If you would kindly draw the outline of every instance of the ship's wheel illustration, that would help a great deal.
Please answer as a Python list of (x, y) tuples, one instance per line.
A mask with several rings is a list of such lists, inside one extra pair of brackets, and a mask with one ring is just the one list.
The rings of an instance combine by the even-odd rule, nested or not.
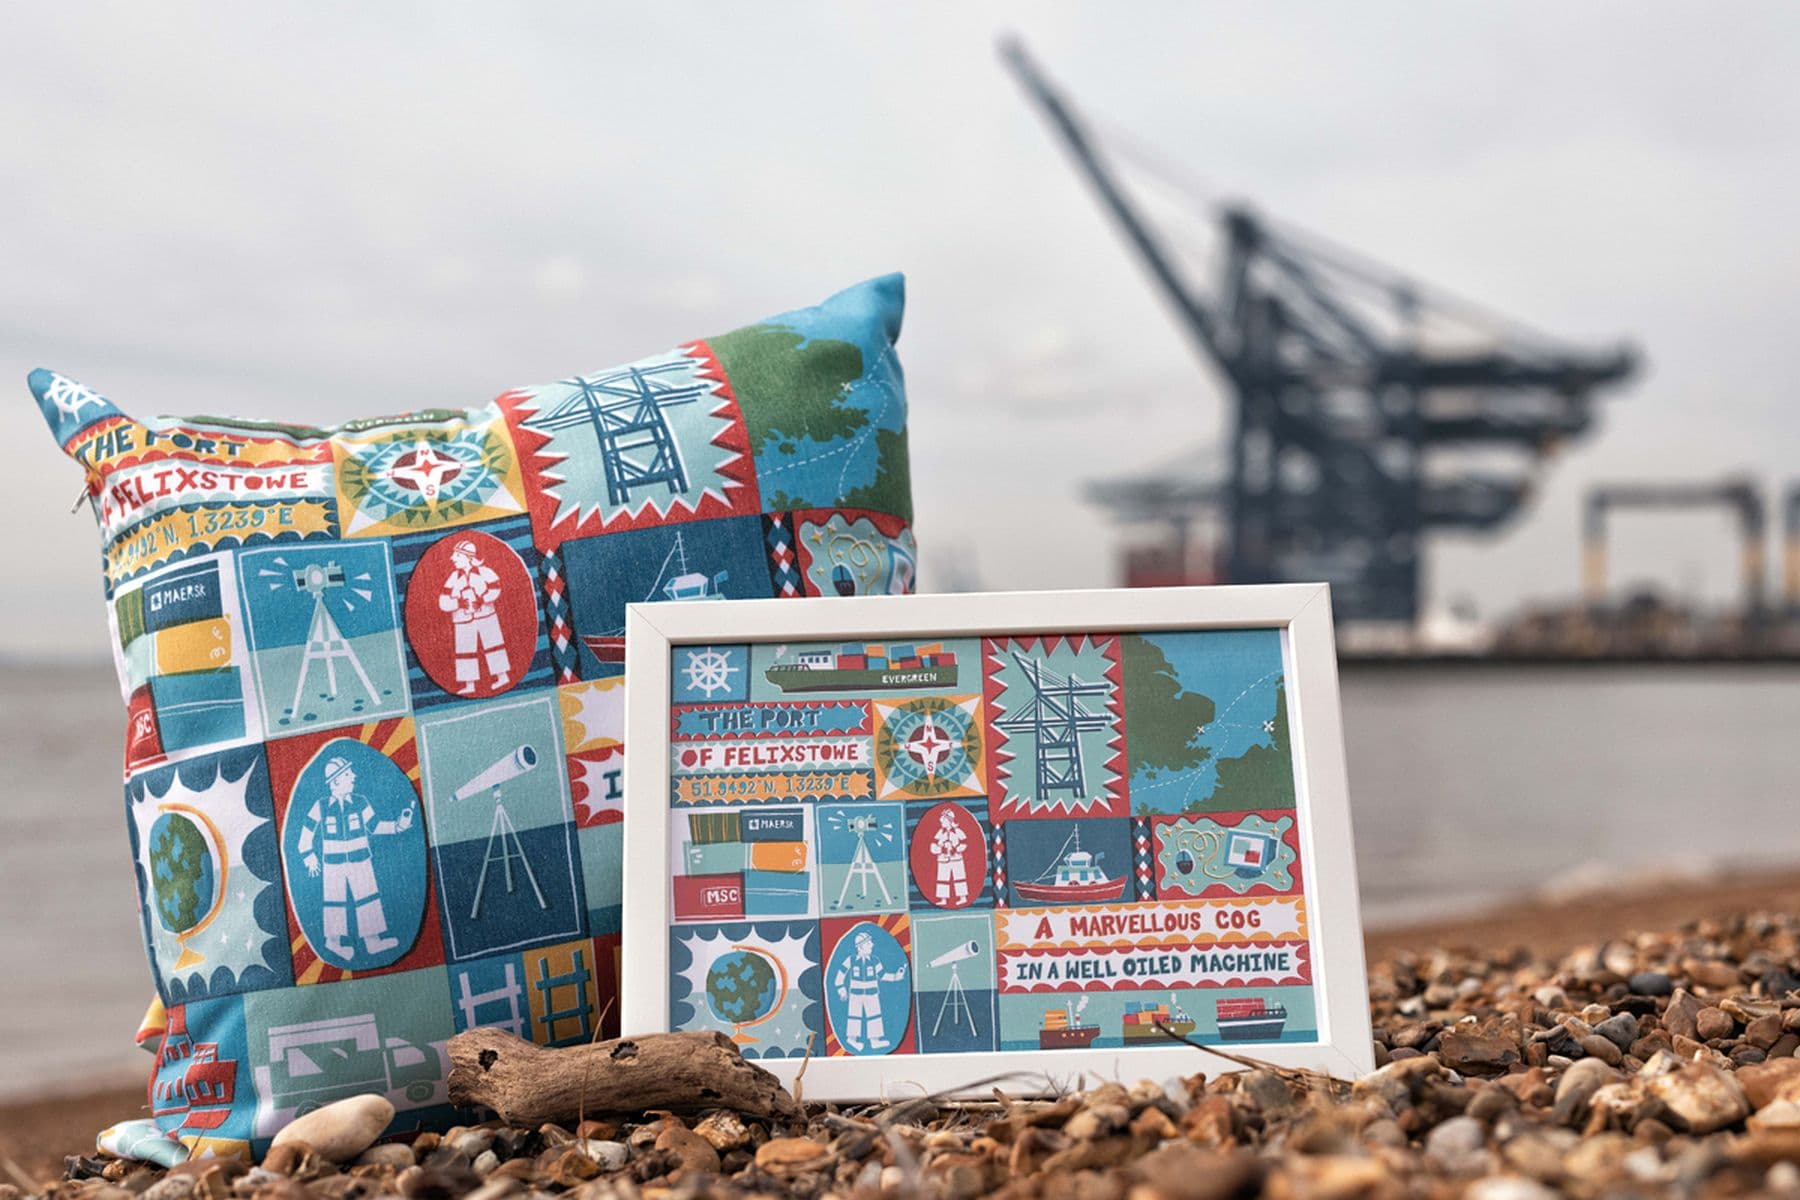
[(717, 692), (730, 690), (730, 676), (739, 669), (731, 663), (728, 654), (717, 650), (695, 650), (688, 653), (684, 672), (689, 690), (701, 692), (710, 698)]

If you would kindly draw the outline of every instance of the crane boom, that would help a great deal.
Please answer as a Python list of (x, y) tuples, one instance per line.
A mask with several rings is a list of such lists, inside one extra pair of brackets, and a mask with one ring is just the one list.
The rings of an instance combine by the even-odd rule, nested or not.
[[(1208, 293), (1182, 274), (1160, 234), (1113, 175), (1093, 134), (1018, 42), (1007, 41), (1001, 54), (1174, 310), (1190, 341), (1223, 376), (1232, 400), (1228, 480), (1154, 479), (1147, 473), (1093, 487), (1088, 496), (1123, 519), (1158, 521), (1174, 533), (1174, 562), (1187, 562), (1186, 531), (1203, 508), (1219, 507), (1226, 536), (1225, 575), (1234, 582), (1330, 581), (1339, 618), (1411, 621), (1418, 616), (1423, 539), (1438, 531), (1499, 529), (1527, 503), (1536, 469), (1559, 443), (1591, 429), (1595, 391), (1630, 378), (1638, 365), (1632, 351), (1581, 352), (1242, 206), (1215, 206), (1224, 250), (1217, 280)], [(1475, 469), (1455, 457), (1475, 447), (1510, 457), (1509, 470)], [(1427, 344), (1426, 331), (1459, 332), (1460, 344)]]

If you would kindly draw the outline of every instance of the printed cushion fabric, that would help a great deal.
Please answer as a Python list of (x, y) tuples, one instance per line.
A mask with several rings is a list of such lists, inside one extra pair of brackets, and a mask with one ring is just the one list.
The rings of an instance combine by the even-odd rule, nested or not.
[(57, 440), (85, 469), (104, 548), (104, 585), (127, 718), (124, 794), (146, 945), (159, 996), (141, 1037), (157, 1050), (149, 1097), (156, 1120), (200, 1152), (255, 1154), (295, 1115), (349, 1094), (383, 1093), (397, 1106), (396, 1131), (455, 1123), (446, 1095), (447, 1039), (472, 1025), (495, 1025), (548, 1045), (588, 1042), (619, 1011), (623, 606), (640, 601), (910, 592), (914, 577), (904, 391), (894, 350), (904, 300), (901, 277), (857, 285), (820, 305), (624, 366), (506, 392), (485, 407), (358, 419), (329, 429), (206, 417), (136, 420), (76, 381), (40, 369), (29, 383)]

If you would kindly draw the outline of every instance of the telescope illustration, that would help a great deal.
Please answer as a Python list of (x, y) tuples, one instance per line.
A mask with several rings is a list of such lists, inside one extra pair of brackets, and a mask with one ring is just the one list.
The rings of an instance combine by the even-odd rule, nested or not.
[(948, 966), (951, 972), (950, 982), (932, 1029), (933, 1037), (937, 1035), (948, 1012), (953, 1026), (960, 1022), (967, 1024), (971, 1036), (979, 1036), (971, 1006), (967, 1000), (959, 972), (959, 963), (978, 957), (981, 949), (978, 942), (973, 940), (951, 947), (930, 960), (929, 966), (933, 968)]
[(307, 564), (292, 571), (292, 582), (295, 590), (312, 597), (313, 605), (289, 714), (296, 718), (301, 716), (309, 678), (315, 666), (323, 665), (326, 673), (326, 691), (322, 697), (335, 700), (339, 694), (337, 668), (340, 661), (351, 668), (371, 703), (376, 702), (378, 693), (355, 649), (343, 633), (326, 602), (327, 593), (345, 586), (345, 570), (335, 561)]
[(971, 940), (945, 951), (930, 961), (929, 966), (935, 968), (945, 966), (950, 966), (975, 957), (980, 953), (979, 943)]
[(536, 879), (513, 822), (498, 792), (503, 785), (533, 770), (538, 764), (539, 756), (530, 744), (521, 744), (457, 788), (452, 794), (452, 801), (466, 800), (488, 790), (494, 791), (494, 814), (470, 912), (471, 921), (479, 917), (490, 866), (497, 862), (503, 867), (506, 893), (512, 894), (516, 887), (513, 864), (516, 860), (531, 888), (541, 910), (548, 910), (548, 904)]
[(456, 801), (465, 800), (487, 790), (495, 789), (535, 768), (539, 760), (537, 752), (529, 744), (522, 744), (510, 753), (505, 755), (452, 792), (452, 799)]

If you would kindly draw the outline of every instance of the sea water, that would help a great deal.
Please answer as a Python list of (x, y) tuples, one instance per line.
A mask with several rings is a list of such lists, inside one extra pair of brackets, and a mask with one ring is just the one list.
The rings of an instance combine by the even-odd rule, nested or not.
[[(1494, 905), (1577, 875), (1623, 879), (1668, 867), (1755, 870), (1800, 862), (1800, 667), (1406, 667), (1346, 669), (1341, 677), (1364, 919), (1373, 926), (1446, 916)], [(25, 1095), (141, 1079), (149, 1060), (130, 1040), (152, 990), (140, 934), (119, 786), (124, 709), (107, 665), (17, 664), (0, 668), (0, 761), (7, 771), (0, 807), (0, 1040), (0, 1095)], [(1311, 1035), (1290, 1028), (1282, 1040)]]

